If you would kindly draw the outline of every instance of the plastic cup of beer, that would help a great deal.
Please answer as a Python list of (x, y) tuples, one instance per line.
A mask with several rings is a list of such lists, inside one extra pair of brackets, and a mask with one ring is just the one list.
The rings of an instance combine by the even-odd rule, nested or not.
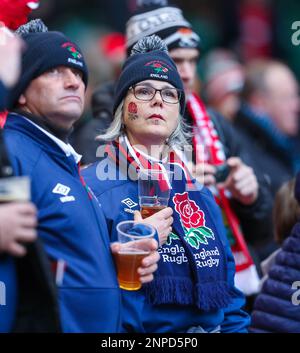
[(141, 265), (143, 258), (150, 254), (149, 245), (149, 241), (154, 237), (156, 230), (152, 225), (133, 221), (124, 221), (117, 224), (118, 241), (120, 244), (120, 248), (118, 252), (114, 253), (115, 263), (116, 263), (118, 280), (120, 288), (131, 291), (141, 289), (141, 284), (137, 270)]
[(139, 202), (141, 213), (143, 219), (149, 217), (163, 209), (167, 207), (169, 202), (170, 192), (172, 188), (171, 184), (173, 177), (173, 172), (168, 170), (140, 169), (138, 176), (138, 190)]

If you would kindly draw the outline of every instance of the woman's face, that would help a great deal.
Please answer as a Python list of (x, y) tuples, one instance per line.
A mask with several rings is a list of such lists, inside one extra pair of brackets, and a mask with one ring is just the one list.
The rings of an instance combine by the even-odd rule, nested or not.
[[(135, 85), (135, 88), (130, 88), (124, 101), (123, 120), (129, 140), (132, 144), (148, 145), (164, 145), (167, 139), (177, 127), (179, 120), (179, 110), (180, 108), (178, 100), (178, 91), (170, 84), (166, 82), (153, 80), (146, 80)], [(152, 99), (147, 101), (136, 98), (137, 95), (139, 98), (150, 99), (153, 94), (153, 88), (158, 90), (165, 89), (161, 92), (157, 91)], [(162, 94), (164, 98), (167, 102), (162, 99)]]

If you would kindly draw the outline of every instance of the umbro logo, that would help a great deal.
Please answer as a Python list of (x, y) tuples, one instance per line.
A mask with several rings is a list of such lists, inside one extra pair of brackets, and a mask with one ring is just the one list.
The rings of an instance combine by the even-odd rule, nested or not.
[(135, 207), (139, 205), (138, 204), (129, 198), (127, 198), (121, 201), (121, 202), (125, 204), (128, 208), (125, 208), (124, 211), (130, 213), (134, 213), (134, 210), (131, 209)]
[(138, 204), (134, 202), (134, 201), (129, 198), (127, 198), (121, 201), (121, 202), (125, 204), (125, 205), (131, 209), (132, 208), (136, 207)]
[(64, 196), (60, 197), (60, 201), (63, 203), (68, 202), (75, 201), (75, 197), (74, 196), (70, 196), (68, 195), (71, 189), (71, 188), (60, 183), (59, 183), (53, 188), (52, 193), (62, 195)]

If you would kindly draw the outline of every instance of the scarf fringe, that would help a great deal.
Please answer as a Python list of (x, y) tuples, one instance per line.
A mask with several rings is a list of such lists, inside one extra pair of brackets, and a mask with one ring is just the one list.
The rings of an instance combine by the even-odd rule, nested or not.
[(216, 310), (227, 307), (230, 303), (235, 295), (230, 289), (227, 282), (219, 282), (217, 283), (197, 283), (195, 287), (196, 291), (195, 296), (196, 304), (198, 308), (204, 311), (209, 311)]
[(199, 309), (207, 312), (227, 307), (236, 294), (236, 293), (230, 290), (228, 283), (224, 282), (218, 283), (199, 283), (194, 286), (191, 280), (173, 277), (175, 278), (159, 278), (150, 283), (143, 286), (143, 288), (150, 303), (154, 305), (167, 304), (192, 305), (196, 305)]
[(143, 286), (147, 297), (150, 302), (155, 305), (164, 304), (171, 304), (190, 305), (194, 304), (194, 297), (193, 293), (194, 286), (191, 280), (175, 277), (170, 278), (157, 278), (152, 282)]

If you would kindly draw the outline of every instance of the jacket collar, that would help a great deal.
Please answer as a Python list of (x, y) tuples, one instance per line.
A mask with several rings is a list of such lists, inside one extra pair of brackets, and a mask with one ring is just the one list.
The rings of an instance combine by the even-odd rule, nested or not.
[(76, 163), (78, 164), (80, 161), (82, 157), (82, 155), (78, 154), (74, 149), (69, 143), (66, 143), (55, 136), (38, 125), (29, 119), (25, 117), (24, 117), (28, 122), (32, 124), (46, 135), (58, 145), (63, 151), (66, 155), (68, 158), (71, 154), (74, 158)]
[(27, 137), (31, 140), (56, 161), (62, 168), (67, 169), (73, 174), (78, 172), (78, 167), (75, 159), (75, 155), (71, 152), (68, 156), (65, 150), (52, 138), (41, 129), (34, 124), (23, 116), (16, 113), (9, 113), (4, 129), (8, 131), (16, 131)]

